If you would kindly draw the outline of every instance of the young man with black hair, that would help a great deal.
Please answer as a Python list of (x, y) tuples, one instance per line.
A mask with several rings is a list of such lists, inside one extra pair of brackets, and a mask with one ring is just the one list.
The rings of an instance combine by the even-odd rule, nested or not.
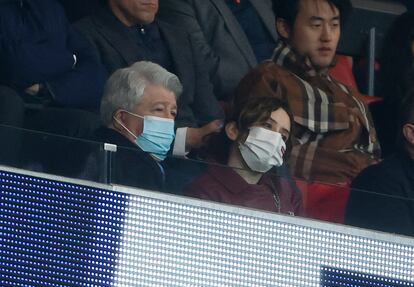
[(369, 167), (362, 172), (353, 182), (350, 198), (348, 203), (345, 223), (352, 225), (388, 232), (414, 236), (414, 127), (414, 91), (412, 90), (408, 95), (403, 102), (400, 110), (399, 139), (399, 147), (397, 151), (394, 155), (387, 158), (380, 163)]
[(364, 168), (376, 162), (379, 151), (379, 147), (369, 111), (360, 96), (338, 81), (329, 76), (328, 69), (335, 64), (335, 55), (341, 31), (341, 27), (350, 5), (350, 1), (340, 0), (273, 0), (273, 7), (276, 17), (276, 26), (281, 39), (274, 50), (273, 61), (279, 65), (279, 69), (274, 73), (276, 81), (281, 85), (280, 96), (287, 100), (295, 118), (295, 134), (296, 144), (293, 149), (290, 162), (293, 173), (297, 178), (335, 183), (348, 183)]

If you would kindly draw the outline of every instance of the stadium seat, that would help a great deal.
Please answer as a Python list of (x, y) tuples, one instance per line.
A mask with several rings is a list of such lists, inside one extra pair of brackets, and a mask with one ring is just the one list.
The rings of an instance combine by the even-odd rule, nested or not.
[(349, 196), (350, 190), (350, 185), (346, 183), (340, 184), (334, 184), (319, 182), (309, 182), (298, 180), (296, 180), (296, 184), (302, 194), (304, 208), (306, 216), (310, 218), (326, 221), (337, 223), (344, 223), (345, 211)]
[[(337, 55), (337, 63), (334, 67), (329, 70), (329, 74), (336, 79), (340, 81), (349, 87), (354, 90), (359, 91), (355, 78), (352, 71), (352, 57), (343, 55)], [(364, 101), (365, 99), (366, 104), (370, 105), (370, 104), (382, 101), (381, 97), (363, 95)]]

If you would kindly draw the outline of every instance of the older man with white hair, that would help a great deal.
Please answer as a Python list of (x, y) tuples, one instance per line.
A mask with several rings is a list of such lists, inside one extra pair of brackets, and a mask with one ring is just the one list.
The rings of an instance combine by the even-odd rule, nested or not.
[(113, 171), (113, 180), (118, 183), (154, 190), (161, 190), (165, 179), (164, 169), (161, 162), (165, 159), (175, 137), (174, 121), (177, 114), (177, 105), (176, 100), (182, 92), (182, 85), (177, 77), (160, 66), (150, 62), (137, 62), (130, 67), (116, 70), (108, 80), (106, 84), (101, 104), (101, 117), (105, 126), (97, 130), (95, 134), (95, 140), (114, 144), (123, 147), (116, 154)]
[(174, 155), (185, 156), (188, 152), (195, 151), (205, 145), (209, 136), (220, 131), (224, 116), (223, 111), (213, 92), (213, 86), (211, 82), (203, 55), (194, 43), (194, 39), (186, 32), (174, 26), (159, 20), (156, 15), (158, 11), (158, 0), (105, 0), (99, 5), (92, 15), (81, 20), (75, 24), (76, 28), (89, 39), (94, 48), (92, 52), (98, 57), (109, 73), (131, 65), (137, 61), (150, 61), (158, 64), (178, 76), (183, 86), (183, 92), (178, 103), (180, 112), (176, 120), (177, 128), (177, 135), (173, 149)]

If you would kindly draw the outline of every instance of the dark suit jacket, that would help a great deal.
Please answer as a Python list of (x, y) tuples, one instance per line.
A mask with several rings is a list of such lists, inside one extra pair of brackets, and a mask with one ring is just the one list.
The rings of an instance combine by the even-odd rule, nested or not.
[[(159, 20), (158, 22), (162, 36), (170, 52), (174, 66), (174, 73), (179, 77), (184, 89), (183, 93), (178, 100), (178, 115), (176, 122), (179, 127), (195, 127), (223, 117), (221, 108), (216, 99), (202, 58), (198, 51), (194, 48), (191, 38), (187, 33)], [(146, 60), (138, 58), (137, 47), (135, 41), (126, 35), (125, 31), (119, 26), (119, 22), (106, 7), (101, 6), (94, 14), (89, 17), (83, 19), (75, 24), (76, 28), (88, 38), (93, 43), (96, 52), (99, 56), (102, 62), (110, 73), (117, 69), (129, 66), (137, 61)]]
[(362, 172), (353, 182), (345, 220), (347, 224), (388, 232), (414, 236), (414, 161), (410, 159), (408, 155), (404, 153), (400, 153), (386, 159), (379, 164), (369, 167)]
[[(209, 67), (210, 74), (214, 81), (215, 93), (218, 98), (225, 100), (232, 96), (234, 89), (240, 80), (249, 70), (257, 65), (257, 61), (246, 35), (234, 15), (223, 0), (161, 0), (159, 18), (184, 29), (192, 35), (198, 48), (203, 54)], [(276, 42), (278, 38), (275, 23), (275, 17), (272, 11), (272, 5), (270, 0), (250, 0), (251, 3), (258, 13), (266, 27)]]

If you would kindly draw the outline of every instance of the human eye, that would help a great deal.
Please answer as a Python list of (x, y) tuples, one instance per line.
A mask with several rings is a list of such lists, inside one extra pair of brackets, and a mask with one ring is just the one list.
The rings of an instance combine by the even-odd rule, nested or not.
[(165, 109), (164, 105), (158, 104), (154, 106), (153, 109), (154, 112), (163, 112)]
[(171, 110), (170, 114), (171, 114), (172, 117), (173, 115), (174, 119), (177, 115), (177, 110)]
[(320, 28), (322, 26), (322, 22), (320, 21), (312, 21), (311, 23), (311, 27), (314, 28)]
[(336, 28), (340, 26), (340, 24), (339, 20), (334, 20), (331, 24), (331, 26)]
[(271, 123), (269, 122), (264, 122), (263, 124), (262, 122), (262, 127), (266, 129), (272, 130), (273, 127)]

